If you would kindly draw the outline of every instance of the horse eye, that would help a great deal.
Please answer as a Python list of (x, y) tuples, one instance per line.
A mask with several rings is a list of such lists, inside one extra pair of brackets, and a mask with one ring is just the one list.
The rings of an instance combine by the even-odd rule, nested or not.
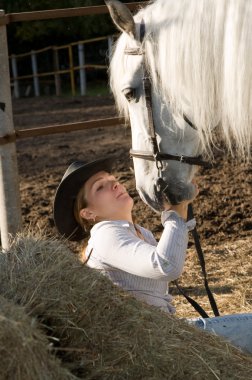
[(122, 90), (122, 92), (126, 98), (128, 102), (136, 102), (136, 90), (133, 88), (126, 88)]

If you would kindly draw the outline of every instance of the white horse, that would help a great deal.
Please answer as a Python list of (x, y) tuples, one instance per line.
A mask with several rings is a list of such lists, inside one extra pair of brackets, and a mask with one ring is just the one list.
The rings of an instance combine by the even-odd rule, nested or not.
[[(148, 114), (146, 107), (142, 78), (144, 63), (151, 79), (152, 91), (153, 118), (158, 146), (161, 152), (177, 155), (195, 156), (203, 153), (207, 158), (212, 158), (212, 149), (217, 137), (222, 139), (229, 151), (237, 157), (249, 159), (251, 144), (252, 102), (252, 0), (158, 0), (151, 2), (133, 17), (127, 7), (116, 0), (106, 0), (113, 21), (123, 33), (115, 45), (110, 67), (110, 83), (119, 110), (125, 117), (130, 119), (132, 134), (132, 146), (134, 150), (148, 151), (152, 149), (150, 138)], [(196, 187), (191, 182), (197, 166), (170, 160), (162, 162), (162, 176), (169, 189), (169, 193), (176, 203), (193, 196)], [(156, 181), (160, 175), (155, 162), (134, 157), (134, 165), (137, 189), (142, 199), (155, 210), (159, 210), (162, 199), (162, 195)], [(145, 34), (142, 42), (140, 36), (140, 25), (142, 21), (145, 25)], [(139, 54), (126, 54), (130, 50)], [(190, 124), (195, 125), (196, 129), (192, 128)]]

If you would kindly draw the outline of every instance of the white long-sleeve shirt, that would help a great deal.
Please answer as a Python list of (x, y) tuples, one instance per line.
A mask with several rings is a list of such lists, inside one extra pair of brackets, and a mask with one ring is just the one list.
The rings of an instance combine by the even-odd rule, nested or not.
[[(86, 257), (91, 253), (90, 257), (87, 263), (88, 266), (99, 270), (111, 279), (113, 283), (132, 293), (137, 298), (162, 309), (167, 312), (174, 313), (176, 309), (171, 305), (172, 298), (168, 290), (168, 283), (181, 275), (183, 269), (188, 241), (188, 231), (193, 228), (195, 224), (195, 220), (186, 222), (173, 211), (163, 211), (161, 218), (164, 229), (161, 237), (158, 243), (150, 231), (142, 227), (123, 220), (98, 222), (91, 230), (91, 236), (89, 240), (86, 252)], [(135, 227), (139, 230), (145, 240), (140, 239), (137, 234)]]

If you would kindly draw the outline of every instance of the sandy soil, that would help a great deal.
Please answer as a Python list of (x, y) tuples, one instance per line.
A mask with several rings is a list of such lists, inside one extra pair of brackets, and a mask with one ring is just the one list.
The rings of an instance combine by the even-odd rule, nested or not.
[[(208, 169), (200, 169), (197, 180), (200, 188), (200, 194), (194, 203), (194, 208), (203, 249), (206, 255), (206, 263), (211, 287), (215, 295), (222, 314), (247, 311), (252, 311), (252, 302), (251, 279), (252, 270), (250, 257), (252, 244), (251, 192), (252, 176), (251, 166), (226, 157), (222, 152), (216, 153), (214, 168)], [(131, 144), (130, 129), (122, 126), (106, 128), (101, 127), (97, 129), (18, 140), (17, 146), (23, 221), (25, 227), (29, 226), (43, 228), (49, 234), (55, 234), (52, 215), (52, 206), (55, 190), (67, 166), (76, 159), (87, 160), (112, 154), (117, 157), (116, 176), (125, 184), (135, 201), (135, 218), (138, 223), (152, 230), (158, 239), (162, 230), (159, 216), (146, 206), (139, 198), (135, 188), (133, 165), (128, 153)], [(14, 101), (13, 108), (15, 129), (30, 128), (77, 121), (103, 118), (116, 115), (112, 97), (85, 97), (65, 98), (49, 97), (20, 99)], [(184, 273), (180, 282), (199, 303), (209, 311), (210, 309), (205, 292), (191, 237), (190, 239), (187, 260)], [(178, 316), (197, 316), (192, 307), (178, 294), (172, 283), (171, 290), (174, 295)], [(77, 249), (77, 245), (72, 245), (73, 250)]]

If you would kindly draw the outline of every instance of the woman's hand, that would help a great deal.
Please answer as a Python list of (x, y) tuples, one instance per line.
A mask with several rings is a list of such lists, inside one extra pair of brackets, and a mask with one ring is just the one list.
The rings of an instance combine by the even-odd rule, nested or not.
[(187, 201), (182, 201), (180, 204), (176, 205), (171, 205), (165, 204), (164, 210), (170, 211), (174, 211), (178, 213), (178, 215), (182, 217), (185, 220), (187, 220), (187, 218), (188, 204), (191, 202), (186, 200)]

